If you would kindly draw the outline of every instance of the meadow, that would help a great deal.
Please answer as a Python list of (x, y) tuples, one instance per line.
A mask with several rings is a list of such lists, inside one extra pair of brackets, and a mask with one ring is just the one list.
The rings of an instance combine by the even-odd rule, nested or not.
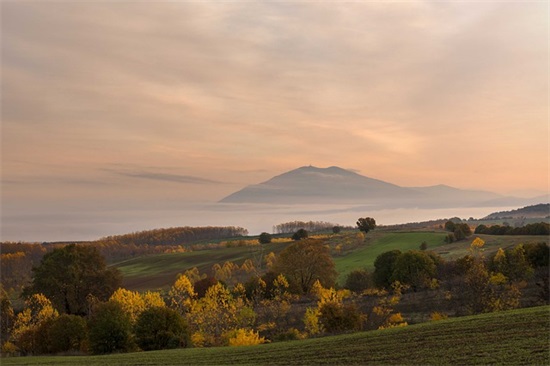
[(123, 365), (338, 365), (376, 365), (399, 364), (405, 365), (432, 364), (442, 365), (449, 364), (471, 365), (478, 364), (524, 365), (550, 365), (549, 335), (550, 331), (550, 305), (431, 322), (404, 327), (295, 341), (280, 342), (255, 346), (183, 349), (97, 356), (53, 356), (8, 358), (2, 359), (2, 365), (72, 365), (76, 366)]

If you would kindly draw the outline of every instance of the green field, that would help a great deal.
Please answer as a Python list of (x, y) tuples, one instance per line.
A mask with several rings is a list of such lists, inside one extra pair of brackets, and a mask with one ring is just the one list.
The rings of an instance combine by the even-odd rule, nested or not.
[(345, 279), (346, 275), (353, 270), (361, 268), (373, 269), (374, 262), (377, 256), (383, 253), (394, 249), (398, 249), (402, 251), (413, 250), (418, 250), (421, 243), (425, 241), (428, 245), (428, 250), (432, 250), (438, 247), (447, 244), (443, 241), (447, 233), (439, 232), (398, 232), (394, 233), (378, 232), (372, 232), (367, 235), (366, 239), (365, 246), (344, 256), (335, 258), (336, 269), (339, 274), (339, 282), (342, 283)]
[(524, 365), (550, 365), (550, 305), (446, 320), (378, 331), (363, 332), (345, 335), (244, 347), (234, 347), (185, 349), (99, 356), (70, 356), (26, 357), (2, 359), (2, 365), (73, 365), (77, 366), (112, 365), (337, 365), (374, 365), (397, 364), (407, 365), (448, 364), (462, 365), (483, 364)]

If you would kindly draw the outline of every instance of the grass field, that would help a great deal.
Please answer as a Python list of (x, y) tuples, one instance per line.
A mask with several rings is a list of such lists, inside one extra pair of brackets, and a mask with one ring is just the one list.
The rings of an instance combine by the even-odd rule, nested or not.
[(394, 233), (378, 232), (374, 231), (369, 233), (366, 238), (366, 245), (344, 256), (335, 258), (336, 269), (339, 274), (339, 282), (342, 283), (349, 272), (355, 269), (364, 268), (373, 269), (375, 259), (379, 255), (387, 251), (398, 249), (402, 251), (412, 250), (410, 249), (418, 250), (421, 243), (425, 241), (428, 245), (428, 250), (432, 250), (437, 248), (446, 244), (444, 240), (446, 233), (440, 232), (402, 232)]
[(195, 349), (185, 349), (102, 356), (72, 356), (26, 357), (2, 359), (2, 365), (72, 365), (76, 366), (115, 365), (339, 365), (385, 365), (390, 364), (413, 365), (443, 365), (447, 364), (462, 365), (487, 364), (518, 365), (550, 365), (550, 305), (475, 316), (451, 319), (399, 328), (306, 340), (274, 343), (256, 346)]

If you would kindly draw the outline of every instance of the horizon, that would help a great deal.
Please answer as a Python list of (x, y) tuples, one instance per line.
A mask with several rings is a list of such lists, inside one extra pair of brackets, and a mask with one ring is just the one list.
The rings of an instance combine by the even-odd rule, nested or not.
[[(444, 185), (467, 190), (480, 190), (521, 197), (534, 197), (549, 194), (549, 133), (548, 6), (542, 2), (517, 3), (505, 2), (470, 3), (414, 1), (403, 3), (286, 3), (102, 2), (8, 2), (1, 3), (2, 83), (1, 240), (39, 235), (80, 237), (89, 236), (92, 228), (108, 233), (134, 228), (136, 222), (158, 222), (155, 212), (172, 212), (192, 221), (195, 207), (212, 204), (232, 193), (301, 166), (335, 166), (403, 187)], [(167, 216), (167, 225), (177, 219)]]

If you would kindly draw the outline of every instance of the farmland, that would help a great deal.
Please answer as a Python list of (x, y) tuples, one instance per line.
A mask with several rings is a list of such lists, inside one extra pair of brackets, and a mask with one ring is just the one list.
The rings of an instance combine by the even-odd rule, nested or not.
[(325, 365), (344, 364), (350, 365), (419, 364), (500, 364), (507, 365), (530, 364), (550, 364), (550, 359), (548, 335), (550, 331), (550, 306), (544, 306), (431, 322), (405, 327), (328, 337), (244, 347), (198, 348), (110, 355), (106, 356), (79, 356), (7, 358), (2, 360), (2, 365), (87, 365), (233, 365)]

